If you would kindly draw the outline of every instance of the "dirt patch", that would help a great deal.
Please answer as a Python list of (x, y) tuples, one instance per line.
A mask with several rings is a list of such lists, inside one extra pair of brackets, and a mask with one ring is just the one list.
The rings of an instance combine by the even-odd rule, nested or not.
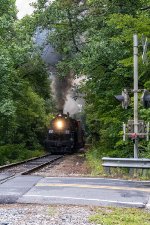
[(78, 153), (79, 154), (71, 155), (64, 156), (64, 158), (59, 160), (60, 161), (55, 162), (52, 164), (32, 174), (37, 175), (38, 175), (46, 177), (50, 176), (54, 177), (61, 176), (87, 176), (91, 174), (91, 171), (87, 164), (86, 159), (84, 154)]

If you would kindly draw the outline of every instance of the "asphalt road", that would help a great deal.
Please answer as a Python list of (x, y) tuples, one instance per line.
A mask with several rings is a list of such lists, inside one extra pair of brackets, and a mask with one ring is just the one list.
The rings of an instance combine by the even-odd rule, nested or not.
[(96, 178), (80, 178), (72, 177), (74, 178), (50, 177), (44, 178), (36, 176), (20, 176), (12, 179), (0, 185), (0, 203), (13, 203), (17, 202), (22, 203), (29, 203), (52, 204), (65, 204), (86, 205), (111, 206), (136, 207), (150, 207), (150, 182), (147, 181), (143, 182), (129, 181), (112, 179)]

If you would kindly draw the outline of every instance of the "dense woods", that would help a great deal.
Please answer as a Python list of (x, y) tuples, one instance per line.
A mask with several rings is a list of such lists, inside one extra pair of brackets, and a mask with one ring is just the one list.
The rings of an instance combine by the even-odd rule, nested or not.
[[(0, 142), (1, 148), (9, 144), (14, 145), (21, 144), (28, 149), (37, 149), (42, 142), (45, 127), (49, 116), (54, 110), (52, 96), (50, 88), (49, 71), (40, 56), (40, 54), (34, 43), (33, 37), (37, 27), (49, 30), (48, 40), (62, 56), (62, 60), (57, 65), (57, 69), (62, 77), (67, 76), (69, 71), (73, 71), (75, 75), (79, 77), (85, 75), (86, 81), (80, 88), (80, 92), (84, 94), (86, 103), (85, 110), (87, 127), (86, 132), (88, 142), (93, 144), (93, 151), (95, 156), (99, 155), (123, 157), (129, 157), (133, 156), (133, 145), (132, 141), (122, 142), (122, 122), (127, 122), (127, 120), (133, 118), (133, 94), (131, 93), (131, 100), (130, 107), (126, 110), (122, 109), (121, 105), (116, 102), (114, 95), (119, 94), (124, 88), (133, 89), (133, 34), (137, 32), (139, 39), (139, 89), (150, 89), (150, 61), (146, 64), (142, 64), (142, 45), (141, 40), (143, 35), (149, 39), (150, 37), (150, 5), (149, 0), (139, 0), (135, 1), (131, 0), (124, 1), (120, 0), (56, 0), (51, 3), (47, 0), (39, 0), (34, 4), (35, 10), (32, 16), (27, 16), (19, 21), (16, 15), (17, 11), (15, 5), (15, 0), (2, 0), (0, 4), (0, 44), (1, 48), (0, 57), (0, 94), (1, 98), (0, 103), (0, 134), (1, 138)], [(150, 142), (140, 141), (140, 156), (149, 157)], [(150, 121), (150, 109), (144, 109), (139, 103), (139, 111), (140, 117), (146, 121)], [(150, 49), (148, 45), (147, 57), (150, 58)]]
[(47, 116), (49, 111), (49, 99), (51, 99), (50, 90), (50, 84), (46, 67), (43, 62), (32, 41), (34, 32), (34, 27), (29, 26), (30, 18), (26, 17), (21, 21), (17, 21), (17, 11), (14, 0), (5, 0), (0, 2), (0, 44), (1, 48), (0, 57), (0, 94), (1, 98), (0, 103), (0, 153), (1, 163), (7, 161), (7, 157), (3, 159), (7, 149), (7, 156), (16, 159), (11, 155), (19, 149), (17, 155), (21, 154), (21, 148), (23, 153), (27, 147), (27, 149), (38, 149), (41, 141)]

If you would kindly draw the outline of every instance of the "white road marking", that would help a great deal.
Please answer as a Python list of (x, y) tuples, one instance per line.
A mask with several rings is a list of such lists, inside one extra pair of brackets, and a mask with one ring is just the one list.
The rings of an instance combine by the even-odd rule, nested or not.
[(77, 200), (92, 201), (103, 202), (112, 203), (127, 204), (133, 205), (137, 204), (143, 206), (145, 206), (144, 203), (138, 202), (129, 202), (117, 201), (109, 200), (97, 199), (81, 198), (74, 197), (58, 196), (51, 196), (35, 195), (25, 195), (22, 197), (35, 197), (50, 198), (64, 199)]

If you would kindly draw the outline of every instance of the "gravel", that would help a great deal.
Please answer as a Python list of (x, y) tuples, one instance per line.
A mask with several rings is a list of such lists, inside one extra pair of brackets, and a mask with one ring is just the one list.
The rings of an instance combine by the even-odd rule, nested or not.
[(94, 224), (89, 222), (89, 216), (93, 214), (95, 214), (94, 213), (93, 209), (89, 207), (69, 206), (61, 206), (40, 205), (24, 204), (26, 205), (20, 204), (14, 204), (10, 205), (0, 205), (0, 225), (90, 225)]
[(83, 153), (77, 153), (73, 155), (68, 155), (64, 157), (64, 158), (57, 161), (52, 164), (45, 167), (33, 173), (31, 174), (45, 177), (67, 177), (72, 176), (70, 177), (86, 176), (90, 176), (91, 172), (88, 166), (85, 158)]

